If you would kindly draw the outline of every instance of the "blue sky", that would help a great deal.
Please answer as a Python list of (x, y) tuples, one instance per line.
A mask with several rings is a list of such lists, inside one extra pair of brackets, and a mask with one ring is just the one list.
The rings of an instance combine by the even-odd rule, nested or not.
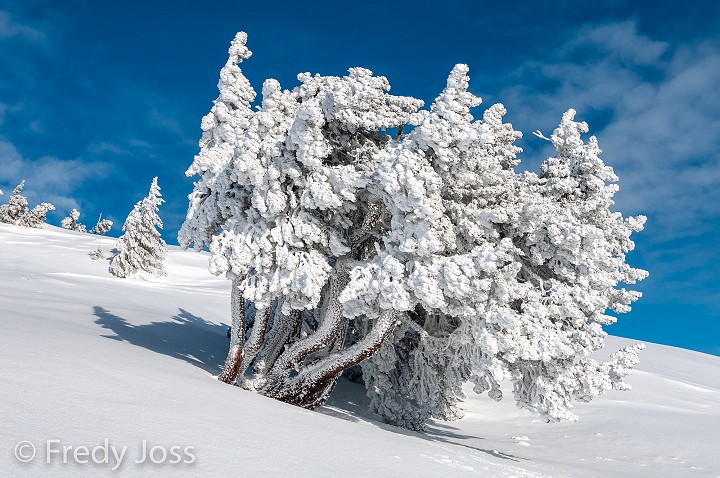
[(645, 231), (636, 236), (637, 250), (629, 257), (632, 265), (650, 270), (651, 276), (639, 286), (646, 296), (607, 330), (613, 334), (720, 354), (720, 77), (720, 2), (633, 1), (465, 2), (252, 2), (196, 2), (0, 1), (0, 187), (7, 195), (23, 177), (30, 202), (51, 201), (59, 208), (49, 219), (55, 224), (75, 206), (90, 226), (101, 213), (117, 222), (111, 235), (118, 235), (125, 216), (146, 193), (152, 177), (157, 175), (167, 202), (161, 209), (167, 242), (175, 243), (193, 181), (183, 176), (197, 150), (200, 120), (215, 97), (219, 70), (226, 60), (228, 43), (239, 29), (248, 32), (252, 57), (242, 68), (258, 92), (265, 77), (275, 77), (287, 89), (296, 85), (297, 72), (343, 75), (348, 67), (363, 66), (389, 78), (394, 93), (419, 97), (429, 104), (442, 88), (454, 63), (469, 64), (472, 91), (483, 98), (485, 107), (500, 101), (508, 108), (507, 120), (524, 133), (522, 168), (533, 170), (548, 153), (547, 144), (530, 133), (536, 129), (549, 136), (564, 111), (572, 106), (598, 137), (605, 161), (621, 176), (616, 208), (627, 214), (642, 213), (650, 217)]

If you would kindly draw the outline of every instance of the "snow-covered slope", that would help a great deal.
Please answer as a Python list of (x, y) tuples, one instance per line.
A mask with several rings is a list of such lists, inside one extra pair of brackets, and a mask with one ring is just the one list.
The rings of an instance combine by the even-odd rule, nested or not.
[[(635, 387), (631, 392), (615, 392), (577, 407), (580, 422), (548, 425), (515, 408), (510, 399), (500, 403), (469, 394), (466, 419), (455, 422), (433, 422), (427, 435), (410, 432), (378, 423), (364, 408), (364, 388), (354, 383), (342, 382), (329, 405), (314, 413), (268, 399), (213, 380), (226, 354), (226, 321), (229, 298), (227, 282), (206, 272), (207, 255), (171, 249), (167, 261), (168, 277), (150, 281), (114, 278), (107, 273), (108, 260), (93, 261), (86, 254), (99, 246), (108, 254), (114, 240), (50, 228), (42, 230), (0, 225), (0, 476), (148, 476), (178, 473), (183, 476), (557, 476), (700, 477), (720, 475), (720, 358), (680, 349), (649, 344), (634, 375), (627, 380)], [(112, 448), (127, 448), (118, 470), (111, 471), (118, 461), (112, 453)], [(141, 463), (144, 440), (157, 462)], [(103, 447), (87, 457), (81, 447), (102, 447), (108, 439), (107, 464)], [(31, 448), (24, 440), (35, 446), (36, 457), (23, 464), (14, 456), (29, 457)], [(610, 337), (608, 352), (630, 341)]]

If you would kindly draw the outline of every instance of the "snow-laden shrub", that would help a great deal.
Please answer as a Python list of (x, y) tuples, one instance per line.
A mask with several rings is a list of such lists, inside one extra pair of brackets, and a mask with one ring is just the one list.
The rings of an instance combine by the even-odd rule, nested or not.
[(26, 227), (40, 228), (45, 222), (47, 217), (47, 213), (56, 208), (51, 203), (45, 202), (39, 204), (30, 209), (28, 207), (28, 200), (21, 194), (25, 184), (25, 180), (23, 180), (17, 185), (9, 199), (8, 203), (0, 206), (0, 222), (18, 225)]
[(89, 257), (93, 260), (97, 260), (104, 259), (105, 257), (104, 251), (99, 247), (89, 253), (88, 252)]
[(21, 194), (25, 183), (24, 179), (15, 188), (7, 203), (0, 206), (0, 222), (11, 224), (19, 224), (21, 216), (28, 211), (28, 200)]
[(86, 225), (79, 223), (80, 212), (76, 209), (73, 208), (68, 216), (61, 220), (61, 226), (62, 228), (79, 232), (86, 232)]
[(37, 205), (32, 209), (25, 212), (20, 218), (18, 224), (25, 227), (41, 228), (46, 220), (48, 211), (55, 210), (55, 206), (50, 203), (44, 202)]
[[(512, 381), (516, 403), (550, 420), (571, 419), (572, 400), (586, 401), (607, 390), (627, 388), (622, 381), (637, 360), (638, 346), (620, 350), (604, 365), (586, 357), (603, 346), (603, 325), (615, 321), (605, 311), (626, 312), (640, 294), (617, 286), (641, 280), (647, 273), (627, 266), (624, 255), (634, 247), (629, 235), (642, 229), (644, 217), (628, 218), (609, 211), (617, 177), (600, 159), (596, 138), (582, 141), (588, 125), (576, 121), (570, 109), (550, 139), (557, 153), (543, 164), (541, 174), (515, 172), (521, 150), (513, 143), (521, 135), (503, 120), (504, 106), (494, 104), (477, 121), (470, 112), (481, 100), (468, 92), (468, 66), (458, 65), (450, 72), (446, 87), (427, 111), (419, 99), (390, 95), (388, 80), (362, 68), (351, 68), (345, 77), (298, 74), (299, 86), (284, 91), (275, 79), (264, 82), (260, 105), (253, 111), (254, 90), (237, 65), (251, 56), (242, 32), (231, 43), (228, 61), (220, 72), (219, 96), (203, 121), (200, 151), (186, 174), (199, 175), (178, 240), (183, 247), (210, 248), (210, 271), (231, 279), (231, 345), (220, 379), (308, 409), (324, 404), (342, 371), (360, 363), (373, 410), (395, 424), (420, 429), (427, 418), (459, 418), (462, 383), (473, 382), (477, 391), (501, 399), (500, 381)], [(398, 133), (394, 139), (382, 132), (395, 127)]]
[(92, 234), (100, 235), (104, 235), (109, 232), (113, 225), (113, 221), (106, 219), (102, 219), (102, 214), (98, 219), (96, 224), (90, 232)]

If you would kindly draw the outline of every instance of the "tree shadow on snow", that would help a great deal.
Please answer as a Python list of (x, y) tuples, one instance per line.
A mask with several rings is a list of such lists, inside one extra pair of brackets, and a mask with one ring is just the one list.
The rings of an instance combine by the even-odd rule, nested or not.
[[(126, 342), (178, 359), (183, 360), (213, 374), (217, 374), (221, 370), (227, 351), (226, 326), (211, 323), (181, 308), (171, 321), (135, 325), (99, 306), (94, 306), (94, 313), (100, 326), (111, 331), (115, 335), (103, 335), (103, 337)], [(385, 430), (434, 442), (439, 442), (463, 447), (495, 457), (518, 462), (523, 459), (510, 454), (478, 447), (461, 441), (475, 442), (485, 438), (452, 432), (458, 429), (445, 423), (429, 421), (426, 432), (416, 432), (384, 423), (381, 417), (369, 411), (364, 386), (341, 378), (326, 405), (316, 410), (326, 415), (354, 422), (365, 421)]]
[(94, 306), (95, 323), (106, 329), (110, 330), (114, 335), (103, 335), (103, 337), (125, 342), (151, 350), (174, 358), (183, 360), (213, 374), (219, 373), (223, 364), (227, 351), (226, 326), (209, 322), (181, 308), (178, 313), (169, 321), (135, 325), (99, 306)]
[(378, 427), (391, 432), (419, 438), (433, 442), (440, 442), (466, 448), (498, 458), (519, 462), (522, 458), (508, 453), (477, 447), (467, 443), (462, 443), (463, 440), (474, 441), (485, 440), (481, 437), (452, 432), (458, 429), (448, 424), (429, 420), (425, 432), (418, 432), (384, 423), (382, 418), (368, 409), (369, 400), (365, 394), (365, 387), (361, 384), (351, 382), (341, 377), (327, 404), (315, 410), (326, 415), (354, 422), (367, 421)]

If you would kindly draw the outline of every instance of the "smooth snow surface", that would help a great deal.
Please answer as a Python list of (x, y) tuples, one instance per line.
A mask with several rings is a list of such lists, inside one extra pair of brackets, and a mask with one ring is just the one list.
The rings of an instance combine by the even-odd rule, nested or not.
[[(629, 392), (612, 392), (574, 409), (581, 421), (548, 425), (518, 408), (507, 398), (498, 404), (484, 396), (468, 395), (466, 418), (455, 422), (432, 422), (428, 434), (415, 433), (378, 423), (365, 409), (364, 386), (342, 381), (328, 405), (313, 413), (214, 381), (227, 351), (229, 282), (207, 273), (207, 255), (170, 248), (166, 263), (168, 277), (147, 279), (116, 279), (108, 273), (108, 259), (91, 260), (87, 253), (100, 247), (109, 259), (114, 239), (51, 228), (34, 230), (0, 223), (0, 476), (156, 476), (176, 473), (182, 476), (449, 476), (720, 477), (720, 357), (649, 343), (634, 374), (626, 380), (635, 387)], [(196, 462), (171, 464), (172, 454), (162, 463), (138, 463), (144, 441), (156, 450), (155, 461), (162, 461), (162, 451), (190, 449)], [(111, 451), (106, 463), (96, 464), (78, 448), (103, 446), (106, 437), (110, 446), (128, 448), (117, 471)], [(33, 461), (22, 464), (13, 455), (17, 442), (28, 439), (38, 451)], [(610, 337), (606, 354), (633, 341)], [(47, 462), (47, 439), (61, 450)], [(63, 464), (62, 446), (72, 446)], [(105, 461), (99, 448), (94, 458)]]

